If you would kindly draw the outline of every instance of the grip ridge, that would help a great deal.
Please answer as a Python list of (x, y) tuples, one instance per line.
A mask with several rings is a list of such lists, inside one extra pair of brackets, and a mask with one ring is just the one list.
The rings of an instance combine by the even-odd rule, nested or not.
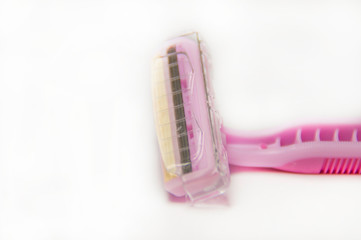
[(361, 159), (359, 158), (326, 158), (323, 163), (322, 167), (320, 171), (321, 174), (361, 174)]

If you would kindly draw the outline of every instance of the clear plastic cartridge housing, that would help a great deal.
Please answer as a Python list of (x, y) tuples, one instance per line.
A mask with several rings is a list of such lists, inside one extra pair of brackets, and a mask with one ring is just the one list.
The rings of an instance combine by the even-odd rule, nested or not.
[(220, 119), (214, 107), (214, 95), (209, 81), (207, 56), (203, 45), (199, 39), (197, 32), (168, 41), (153, 60), (152, 73), (152, 87), (155, 121), (163, 171), (164, 181), (166, 190), (176, 196), (187, 196), (192, 201), (203, 200), (217, 195), (225, 191), (229, 183), (229, 172), (226, 152), (222, 143), (222, 138), (220, 129), (221, 125)]

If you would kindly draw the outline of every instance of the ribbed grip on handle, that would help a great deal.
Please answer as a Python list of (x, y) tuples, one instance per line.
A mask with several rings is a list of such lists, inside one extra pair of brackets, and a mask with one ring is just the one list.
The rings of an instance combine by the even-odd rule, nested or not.
[(361, 159), (359, 158), (326, 158), (321, 169), (320, 173), (325, 174), (361, 174)]

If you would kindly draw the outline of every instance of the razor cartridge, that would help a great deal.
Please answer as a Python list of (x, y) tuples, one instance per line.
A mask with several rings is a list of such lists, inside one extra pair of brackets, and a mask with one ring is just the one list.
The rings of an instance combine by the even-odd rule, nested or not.
[(220, 121), (213, 105), (213, 96), (209, 81), (207, 77), (208, 65), (207, 59), (202, 42), (198, 39), (198, 34), (185, 35), (167, 42), (153, 62), (153, 75), (152, 80), (153, 98), (156, 127), (161, 156), (166, 190), (177, 196), (182, 196), (186, 195), (192, 200), (207, 198), (213, 195), (217, 195), (225, 190), (229, 182), (229, 170), (220, 132)]

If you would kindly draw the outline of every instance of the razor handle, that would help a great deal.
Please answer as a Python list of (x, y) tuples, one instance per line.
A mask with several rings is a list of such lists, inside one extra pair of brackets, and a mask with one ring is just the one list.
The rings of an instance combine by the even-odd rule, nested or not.
[(229, 164), (247, 167), (254, 167), (271, 168), (289, 172), (317, 174), (361, 174), (361, 125), (324, 125), (320, 126), (311, 126), (297, 127), (266, 136), (256, 137), (245, 137), (235, 134), (231, 131), (223, 128), (222, 131), (225, 136), (225, 147), (227, 151)]

